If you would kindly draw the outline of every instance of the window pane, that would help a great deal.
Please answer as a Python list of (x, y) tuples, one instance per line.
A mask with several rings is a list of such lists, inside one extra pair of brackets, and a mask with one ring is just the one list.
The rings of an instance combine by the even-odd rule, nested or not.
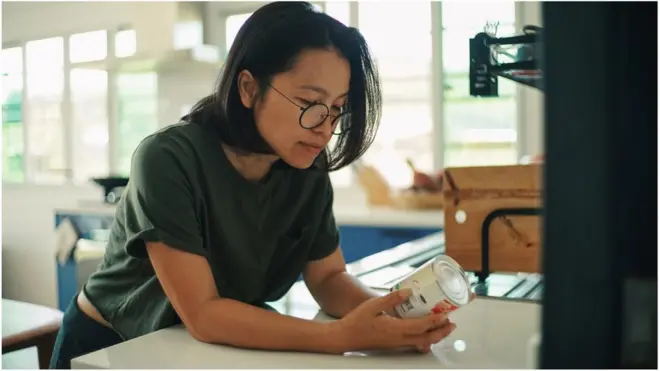
[(22, 47), (15, 47), (14, 48), (2, 49), (1, 62), (0, 66), (2, 74), (23, 73), (23, 62)]
[(383, 115), (377, 137), (373, 144), (364, 157), (365, 163), (374, 164), (393, 187), (407, 187), (411, 185), (412, 173), (406, 163), (407, 158), (411, 159), (419, 169), (432, 170), (433, 162), (431, 136), (432, 128), (431, 105), (424, 101), (417, 103), (384, 104)]
[(137, 97), (152, 96), (155, 94), (157, 86), (157, 77), (156, 73), (126, 73), (117, 75), (117, 87), (122, 97), (129, 97), (133, 96)]
[(26, 65), (27, 89), (29, 104), (25, 106), (29, 110), (27, 116), (29, 120), (26, 133), (29, 144), (26, 159), (26, 165), (34, 182), (41, 183), (61, 182), (65, 180), (69, 171), (66, 167), (64, 144), (64, 129), (61, 110), (64, 77), (63, 64), (64, 60), (63, 45), (63, 39), (59, 37), (29, 42), (26, 45)]
[(174, 33), (174, 49), (185, 49), (194, 47), (203, 44), (203, 26), (201, 21), (188, 21), (186, 22), (180, 22), (175, 24)]
[(469, 39), (483, 31), (486, 24), (499, 22), (497, 36), (515, 35), (515, 2), (499, 2), (442, 2), (443, 34), (443, 74), (444, 78), (443, 91), (444, 100), (443, 115), (444, 166), (467, 166), (507, 164), (516, 163), (517, 157), (517, 136), (516, 83), (499, 77), (499, 97), (489, 98), (477, 98), (469, 96)]
[(64, 83), (63, 65), (64, 61), (63, 48), (63, 39), (60, 37), (29, 42), (26, 45), (27, 92), (29, 100), (35, 97), (47, 97), (50, 101), (54, 100), (61, 99)]
[(52, 38), (33, 41), (26, 43), (26, 62), (28, 75), (34, 71), (59, 69), (63, 68), (64, 60), (63, 41), (63, 37), (55, 37), (57, 38)]
[[(45, 102), (45, 101), (33, 102), (31, 99), (29, 107), (30, 122), (27, 128), (27, 134), (29, 142), (27, 161), (26, 165), (31, 171), (32, 180), (37, 183), (58, 183), (64, 181), (69, 172), (66, 167), (64, 148), (64, 128), (61, 116), (55, 117), (51, 117), (48, 115), (42, 115), (42, 112), (54, 110), (55, 106), (59, 109), (61, 102)], [(42, 107), (46, 107), (50, 104), (53, 108), (40, 111), (33, 108), (33, 104)]]
[(24, 170), (24, 149), (22, 109), (23, 91), (22, 56), (22, 49), (18, 47), (16, 48), (6, 49), (2, 50), (2, 109), (2, 176), (3, 182), (23, 182), (25, 177)]
[(135, 30), (123, 30), (115, 33), (115, 56), (119, 58), (128, 57), (134, 55), (136, 52), (137, 45), (136, 32)]
[(71, 82), (71, 95), (73, 130), (74, 135), (73, 142), (73, 161), (72, 168), (74, 182), (85, 182), (94, 177), (105, 176), (109, 175), (109, 163), (107, 97), (108, 79), (107, 71), (77, 69), (73, 69), (70, 74)]
[[(376, 60), (383, 84), (384, 102), (382, 119), (376, 139), (364, 158), (365, 162), (374, 165), (394, 188), (411, 186), (412, 174), (406, 163), (406, 159), (411, 159), (419, 169), (432, 170), (433, 152), (431, 138), (432, 127), (431, 82), (431, 2), (402, 2), (359, 2), (359, 29), (363, 33)], [(392, 19), (397, 19), (396, 25), (392, 24)]]
[(41, 97), (53, 97), (53, 99), (61, 99), (64, 85), (64, 77), (62, 69), (56, 70), (40, 69), (42, 70), (30, 70), (28, 67), (27, 80), (27, 84), (28, 88), (27, 93), (30, 100), (30, 106), (33, 104), (31, 99)]
[(511, 1), (447, 1), (442, 3), (442, 23), (444, 28), (464, 27), (466, 26), (477, 27), (482, 31), (487, 22), (499, 22), (502, 24), (515, 24), (515, 2)]
[[(430, 2), (359, 2), (359, 27), (377, 61), (383, 79), (393, 76), (400, 76), (405, 73), (422, 73), (426, 76), (430, 76), (431, 56), (431, 11)], [(398, 19), (394, 28), (391, 19)]]
[(157, 93), (157, 73), (138, 73), (134, 74), (122, 74), (117, 77), (118, 107), (118, 166), (117, 171), (118, 175), (129, 176), (130, 170), (131, 158), (136, 147), (144, 138), (155, 131), (158, 126), (157, 118), (158, 114)]
[(400, 79), (383, 79), (382, 84), (385, 104), (391, 101), (429, 101), (431, 97), (431, 84), (430, 79), (426, 78), (422, 79), (417, 79), (413, 78), (407, 79)]
[(336, 19), (344, 24), (348, 26), (350, 21), (350, 3), (346, 1), (330, 1), (325, 3), (325, 13)]
[(107, 56), (108, 45), (107, 44), (107, 31), (103, 30), (88, 32), (71, 35), (69, 41), (69, 57), (71, 63), (76, 63), (93, 61), (104, 60)]
[(470, 99), (450, 101), (445, 101), (444, 109), (446, 122), (445, 131), (445, 166), (499, 165), (516, 163), (517, 158), (516, 145), (517, 138), (516, 125), (516, 104), (514, 98), (496, 98), (492, 99)]
[(227, 17), (226, 22), (226, 50), (229, 51), (237, 34), (242, 26), (245, 22), (253, 13), (245, 13), (243, 14), (238, 14)]

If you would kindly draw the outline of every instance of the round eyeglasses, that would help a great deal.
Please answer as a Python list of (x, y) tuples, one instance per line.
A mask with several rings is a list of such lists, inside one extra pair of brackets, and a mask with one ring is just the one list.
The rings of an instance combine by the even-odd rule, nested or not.
[(344, 134), (348, 131), (350, 123), (350, 112), (342, 112), (337, 115), (330, 114), (330, 109), (326, 104), (318, 102), (309, 105), (305, 107), (298, 104), (271, 85), (271, 88), (291, 103), (297, 106), (301, 111), (299, 118), (299, 122), (300, 126), (306, 129), (313, 129), (323, 124), (328, 118), (332, 118), (331, 125), (333, 135), (340, 135)]

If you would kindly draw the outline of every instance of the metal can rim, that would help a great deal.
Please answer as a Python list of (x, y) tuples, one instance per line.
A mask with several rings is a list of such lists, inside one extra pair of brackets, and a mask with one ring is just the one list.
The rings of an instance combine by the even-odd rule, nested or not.
[(448, 266), (459, 276), (463, 286), (465, 290), (465, 300), (456, 300), (453, 296), (449, 294), (445, 288), (438, 284), (438, 288), (442, 291), (447, 300), (451, 302), (454, 305), (460, 307), (468, 304), (470, 300), (471, 296), (471, 288), (468, 277), (466, 273), (459, 263), (449, 256), (442, 254), (431, 260), (433, 261), (432, 270), (435, 264), (444, 262)]

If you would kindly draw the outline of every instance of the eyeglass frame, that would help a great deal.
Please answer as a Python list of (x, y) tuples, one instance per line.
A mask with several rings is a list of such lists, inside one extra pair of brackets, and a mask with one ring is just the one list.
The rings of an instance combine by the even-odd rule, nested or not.
[[(331, 110), (327, 105), (321, 102), (315, 102), (305, 107), (295, 102), (286, 95), (273, 86), (269, 84), (270, 89), (271, 88), (280, 95), (288, 101), (298, 107), (301, 111), (299, 118), (299, 125), (303, 128), (308, 130), (312, 130), (324, 124), (328, 117), (334, 117), (331, 123), (331, 127), (343, 116), (349, 115), (351, 113), (349, 111), (345, 111), (335, 116), (330, 114)], [(325, 107), (328, 113), (326, 117), (317, 124), (311, 127), (307, 127), (302, 124), (302, 119), (304, 115), (308, 110), (317, 105)], [(346, 134), (350, 128), (337, 134), (333, 130), (332, 134), (337, 136)]]

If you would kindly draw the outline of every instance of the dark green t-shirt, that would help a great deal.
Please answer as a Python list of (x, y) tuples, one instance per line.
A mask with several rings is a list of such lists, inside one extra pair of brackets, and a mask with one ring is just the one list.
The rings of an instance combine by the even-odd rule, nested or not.
[(181, 322), (159, 283), (146, 251), (145, 241), (160, 241), (172, 247), (207, 257), (220, 296), (256, 305), (281, 298), (298, 278), (307, 262), (329, 256), (339, 244), (339, 237), (332, 210), (333, 192), (327, 172), (314, 168), (299, 170), (280, 162), (276, 163), (263, 182), (251, 182), (242, 177), (225, 156), (218, 137), (200, 125), (192, 123), (181, 123), (161, 130), (142, 141), (133, 156), (129, 183), (118, 205), (103, 261), (85, 285), (85, 292), (89, 299), (123, 338), (130, 339)]

